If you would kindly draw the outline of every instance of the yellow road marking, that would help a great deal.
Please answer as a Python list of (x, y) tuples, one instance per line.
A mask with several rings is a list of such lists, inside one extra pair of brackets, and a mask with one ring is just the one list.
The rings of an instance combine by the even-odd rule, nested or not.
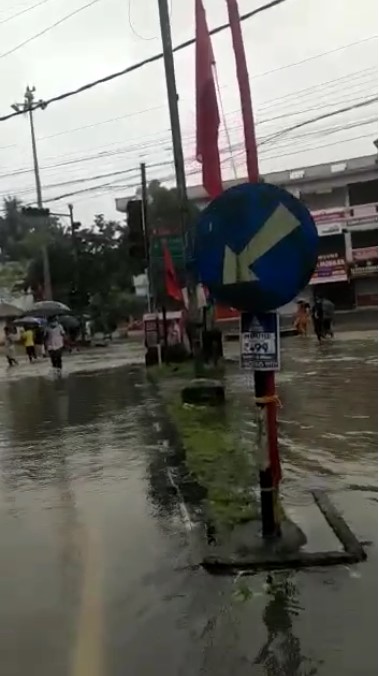
[(104, 676), (103, 635), (102, 584), (100, 562), (100, 550), (98, 534), (87, 533), (82, 540), (83, 550), (83, 578), (81, 602), (79, 611), (77, 637), (73, 662), (72, 676)]

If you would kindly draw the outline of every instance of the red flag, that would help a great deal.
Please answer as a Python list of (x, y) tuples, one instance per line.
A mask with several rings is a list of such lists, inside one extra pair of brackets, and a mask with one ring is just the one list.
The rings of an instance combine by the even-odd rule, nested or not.
[(181, 289), (177, 279), (176, 273), (171, 254), (167, 245), (166, 241), (164, 241), (163, 244), (164, 267), (165, 285), (167, 294), (171, 297), (178, 301), (183, 301), (183, 297)]
[(229, 19), (232, 35), (233, 46), (235, 54), (236, 64), (237, 78), (239, 86), (245, 139), (247, 170), (250, 182), (258, 182), (259, 178), (258, 158), (254, 122), (252, 107), (249, 79), (239, 14), (237, 0), (226, 0), (228, 9)]
[(219, 116), (216, 91), (212, 70), (212, 66), (215, 62), (207, 25), (205, 11), (201, 0), (196, 0), (195, 12), (196, 26), (196, 132), (197, 136), (196, 145), (196, 153), (198, 161), (202, 163), (203, 186), (212, 199), (222, 192), (222, 183), (218, 142)]

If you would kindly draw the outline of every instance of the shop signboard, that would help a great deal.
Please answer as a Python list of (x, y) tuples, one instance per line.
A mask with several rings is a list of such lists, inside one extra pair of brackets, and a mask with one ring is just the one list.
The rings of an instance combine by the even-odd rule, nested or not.
[(334, 282), (342, 282), (348, 280), (346, 262), (345, 258), (336, 252), (330, 252), (332, 253), (320, 254), (318, 258), (316, 269), (311, 279), (310, 283), (311, 285)]
[(378, 246), (371, 246), (369, 247), (361, 247), (352, 250), (352, 254), (353, 262), (351, 268), (351, 276), (355, 278), (360, 277), (365, 277), (378, 274)]

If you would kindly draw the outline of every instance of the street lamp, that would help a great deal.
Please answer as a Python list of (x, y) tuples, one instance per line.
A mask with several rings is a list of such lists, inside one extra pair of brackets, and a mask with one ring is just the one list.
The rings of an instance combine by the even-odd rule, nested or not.
[[(33, 115), (33, 111), (37, 108), (45, 109), (46, 104), (43, 100), (35, 101), (34, 98), (35, 86), (31, 87), (27, 86), (24, 96), (24, 102), (12, 104), (11, 107), (15, 112), (28, 114), (30, 126), (32, 146), (33, 161), (37, 201), (38, 209), (43, 210), (42, 194), (36, 142)], [(52, 293), (50, 267), (46, 241), (42, 246), (43, 269), (44, 279), (44, 285), (45, 297), (47, 300), (52, 299)], [(44, 217), (42, 210), (39, 216)]]

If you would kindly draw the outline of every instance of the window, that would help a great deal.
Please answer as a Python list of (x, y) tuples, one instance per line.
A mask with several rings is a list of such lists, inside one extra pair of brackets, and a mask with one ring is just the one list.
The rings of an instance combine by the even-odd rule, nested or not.
[(361, 182), (348, 185), (349, 202), (350, 206), (355, 206), (357, 205), (374, 203), (378, 202), (378, 179), (374, 179), (369, 181)]

